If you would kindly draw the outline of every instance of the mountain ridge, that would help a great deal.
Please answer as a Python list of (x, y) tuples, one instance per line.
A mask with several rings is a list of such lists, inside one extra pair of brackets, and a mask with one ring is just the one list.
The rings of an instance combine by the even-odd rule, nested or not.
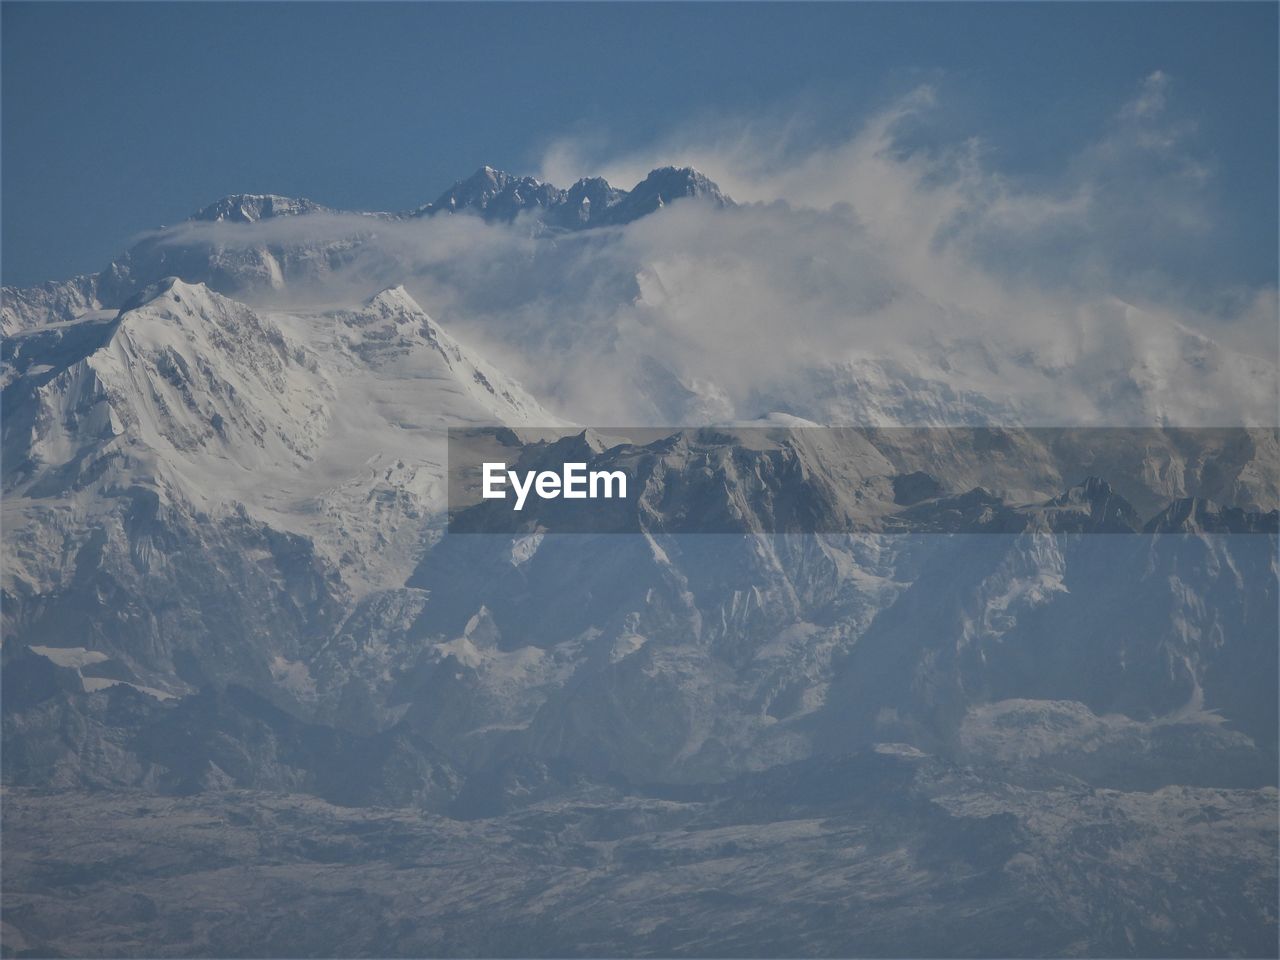
[(694, 167), (665, 166), (656, 168), (629, 190), (614, 186), (602, 177), (582, 177), (566, 189), (527, 175), (516, 175), (485, 164), (470, 176), (456, 181), (434, 200), (400, 213), (332, 208), (303, 196), (294, 197), (272, 193), (232, 193), (219, 198), (186, 217), (189, 222), (253, 223), (274, 218), (329, 214), (352, 214), (401, 219), (467, 212), (489, 221), (510, 222), (523, 212), (545, 215), (548, 226), (568, 230), (607, 225), (621, 225), (642, 217), (680, 199), (703, 198), (719, 209), (737, 205), (713, 180)]
[[(558, 194), (486, 171), (453, 222), (342, 217), (273, 197), (241, 195), (117, 258), (110, 274), (8, 298), (3, 346), (2, 658), (6, 863), (6, 942), (78, 956), (109, 915), (114, 943), (174, 944), (172, 929), (204, 929), (184, 904), (244, 890), (243, 878), (294, 869), (299, 888), (272, 887), (199, 953), (328, 952), (448, 956), (473, 936), (387, 941), (383, 907), (351, 900), (350, 864), (404, 905), (402, 932), (439, 931), (456, 900), (494, 932), (483, 953), (540, 954), (598, 956), (628, 953), (627, 944), (545, 919), (549, 901), (582, 918), (584, 879), (652, 953), (702, 955), (709, 926), (737, 930), (748, 953), (772, 924), (779, 955), (799, 920), (835, 956), (916, 942), (922, 955), (945, 952), (954, 939), (903, 940), (946, 901), (961, 931), (982, 924), (993, 954), (1018, 953), (1029, 909), (1071, 934), (1038, 942), (1049, 953), (1129, 951), (1137, 928), (1153, 955), (1252, 947), (1274, 932), (1276, 733), (1278, 431), (1163, 429), (1171, 389), (1189, 410), (1227, 381), (1195, 379), (1195, 370), (1255, 370), (1183, 331), (1162, 359), (1123, 326), (1157, 320), (1118, 314), (1120, 365), (1072, 375), (1101, 397), (1099, 409), (1146, 422), (1145, 431), (992, 427), (1022, 410), (985, 393), (997, 378), (1038, 364), (980, 338), (931, 345), (932, 356), (825, 355), (731, 402), (728, 384), (685, 360), (705, 299), (664, 332), (654, 320), (700, 262), (678, 249), (637, 265), (624, 255), (648, 230), (523, 230), (523, 213), (590, 224), (675, 206), (698, 182), (677, 170), (623, 195), (597, 179)], [(632, 535), (560, 536), (544, 527), (463, 537), (448, 531), (450, 428), (494, 429), (503, 443), (561, 430), (540, 455), (635, 468), (644, 520)], [(571, 421), (539, 366), (619, 392), (651, 420), (718, 424), (639, 447)], [(361, 243), (377, 233), (462, 244), (434, 268)], [(883, 530), (817, 533), (858, 511), (885, 519)], [(864, 907), (901, 888), (915, 893), (895, 918)], [(702, 510), (722, 534), (685, 536), (680, 523)], [(996, 883), (1009, 920), (993, 924), (990, 896), (973, 878)], [(736, 429), (782, 434), (781, 443), (736, 442)], [(651, 220), (683, 231), (700, 207)], [(421, 841), (412, 855), (388, 822), (408, 824)], [(473, 284), (474, 300), (449, 296), (455, 271)], [(1119, 904), (1106, 937), (1095, 934), (1099, 908)], [(981, 425), (895, 431), (895, 421)], [(742, 876), (777, 911), (742, 900)], [(443, 837), (462, 874), (440, 874)], [(882, 940), (849, 940), (851, 916)], [(861, 422), (867, 432), (816, 429), (820, 422)], [(736, 322), (717, 347), (751, 341)], [(750, 209), (717, 221), (750, 227)], [(320, 868), (338, 895), (316, 895)], [(174, 875), (174, 852), (197, 872)], [(593, 394), (577, 411), (600, 417)]]
[(435, 201), (417, 209), (413, 216), (432, 216), (442, 213), (475, 212), (487, 220), (511, 221), (521, 213), (534, 212), (543, 215), (549, 226), (570, 230), (630, 223), (678, 199), (700, 198), (719, 208), (736, 206), (713, 181), (694, 168), (668, 166), (656, 168), (630, 190), (614, 187), (601, 177), (581, 178), (566, 190), (532, 177), (518, 177), (485, 165), (468, 179), (458, 181)]
[[(223, 196), (192, 213), (183, 224), (232, 224), (246, 227), (282, 219), (330, 215), (360, 216), (376, 223), (458, 213), (474, 214), (487, 222), (511, 222), (522, 213), (539, 217), (540, 229), (563, 232), (603, 226), (624, 226), (682, 198), (702, 198), (718, 209), (736, 205), (708, 177), (693, 168), (657, 167), (631, 191), (615, 188), (601, 178), (583, 178), (566, 189), (484, 166), (470, 177), (456, 182), (434, 201), (404, 212), (353, 211), (335, 209), (305, 197), (292, 197), (271, 193), (236, 193)], [(191, 282), (205, 281), (218, 285), (219, 271), (251, 269), (269, 286), (281, 286), (287, 266), (265, 246), (238, 261), (223, 262), (224, 255), (215, 250), (216, 264), (174, 261), (175, 252), (168, 250), (168, 228), (162, 227), (127, 250), (99, 272), (23, 287), (4, 285), (0, 293), (0, 333), (6, 336), (45, 323), (70, 321), (93, 310), (118, 309), (147, 284), (174, 273)]]

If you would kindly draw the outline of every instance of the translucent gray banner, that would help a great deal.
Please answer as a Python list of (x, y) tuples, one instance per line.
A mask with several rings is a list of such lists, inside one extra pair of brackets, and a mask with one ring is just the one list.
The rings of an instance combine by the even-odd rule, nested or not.
[(608, 533), (902, 533), (1275, 534), (1280, 500), (1280, 430), (1269, 428), (876, 428), (765, 426), (706, 428), (458, 428), (449, 431), (449, 534)]

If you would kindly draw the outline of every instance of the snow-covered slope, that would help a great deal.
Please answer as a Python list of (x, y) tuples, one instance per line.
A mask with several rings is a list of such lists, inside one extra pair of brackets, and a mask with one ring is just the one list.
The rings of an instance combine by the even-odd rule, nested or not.
[[(312, 631), (368, 592), (402, 584), (433, 537), (443, 505), (444, 428), (466, 423), (523, 425), (557, 423), (515, 383), (442, 330), (402, 289), (386, 290), (362, 306), (318, 314), (265, 315), (199, 285), (171, 278), (147, 290), (116, 316), (100, 310), (76, 321), (33, 328), (6, 340), (4, 382), (4, 577), (6, 638), (45, 638), (58, 647), (87, 628), (95, 646), (128, 665), (128, 676), (162, 692), (183, 692), (192, 677), (234, 668), (274, 686), (297, 656), (298, 630)], [(280, 611), (282, 590), (293, 626), (278, 628), (267, 644), (234, 623), (254, 609)], [(166, 592), (209, 621), (196, 631), (164, 621)], [(140, 620), (103, 626), (94, 611), (116, 605)], [(192, 652), (191, 645), (226, 628), (220, 649)], [(253, 566), (275, 572), (260, 583), (243, 579)], [(198, 661), (184, 681), (180, 653)]]
[[(733, 204), (695, 171), (660, 168), (630, 192), (590, 179), (567, 191), (486, 168), (416, 215), (339, 215), (308, 201), (239, 194), (142, 241), (98, 276), (4, 295), (3, 612), (6, 673), (17, 691), (5, 733), (25, 782), (217, 790), (229, 784), (449, 808), (526, 770), (685, 783), (716, 780), (889, 740), (979, 765), (1016, 757), (1024, 778), (1117, 783), (1127, 757), (1141, 766), (1141, 783), (1274, 783), (1276, 583), (1273, 510), (1280, 499), (1275, 431), (1040, 436), (1025, 425), (1265, 426), (1273, 412), (1274, 360), (1243, 354), (1168, 318), (1109, 300), (1081, 323), (1006, 340), (959, 313), (922, 337), (862, 338), (847, 306), (932, 309), (921, 293), (870, 278), (795, 303), (756, 303), (751, 269), (824, 281), (839, 272), (817, 255), (775, 265), (735, 258), (714, 244), (727, 231), (773, 253), (754, 210)], [(783, 443), (661, 438), (658, 450), (575, 430), (550, 453), (624, 465), (644, 476), (638, 532), (626, 536), (444, 535), (446, 429), (457, 426), (747, 424), (787, 435)], [(802, 429), (819, 424), (1009, 426), (977, 445), (960, 433), (880, 430), (871, 440)], [(371, 750), (370, 790), (357, 796), (334, 785)], [(701, 511), (724, 520), (722, 535), (679, 535), (682, 520)], [(832, 311), (830, 339), (810, 344), (803, 312)], [(1018, 752), (1009, 728), (1025, 728), (1037, 746)], [(1078, 750), (1043, 731), (1068, 723)]]
[[(485, 167), (412, 212), (359, 214), (273, 194), (233, 194), (140, 239), (98, 274), (3, 294), (0, 594), (5, 850), (6, 953), (263, 953), (584, 955), (741, 953), (1258, 954), (1275, 943), (1280, 454), (1275, 354), (1237, 350), (1184, 317), (1097, 294), (1072, 303), (1005, 289), (949, 261), (944, 237), (902, 251), (857, 210), (735, 203), (698, 170), (662, 166), (628, 191), (592, 177), (565, 188)], [(445, 519), (449, 428), (470, 427), (529, 467), (582, 461), (632, 477), (631, 500), (530, 506), (513, 529), (506, 505), (479, 501)], [(609, 426), (689, 426), (638, 435)]]
[(0, 305), (0, 334), (7, 337), (26, 329), (47, 324), (71, 321), (101, 307), (98, 297), (98, 275), (75, 277), (69, 280), (57, 282), (51, 281), (36, 287), (26, 288), (4, 287)]

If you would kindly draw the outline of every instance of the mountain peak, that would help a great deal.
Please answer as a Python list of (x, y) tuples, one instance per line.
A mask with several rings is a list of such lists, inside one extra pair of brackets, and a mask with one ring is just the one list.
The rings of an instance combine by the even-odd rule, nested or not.
[(487, 220), (511, 221), (523, 210), (549, 208), (563, 201), (564, 191), (531, 177), (516, 177), (486, 164), (465, 180), (458, 181), (434, 202), (420, 209), (416, 215), (421, 216), (444, 212), (451, 213), (469, 210), (482, 214)]
[(703, 173), (690, 166), (682, 167), (667, 166), (652, 170), (645, 179), (632, 190), (632, 194), (647, 192), (659, 193), (667, 202), (685, 196), (695, 196), (708, 197), (718, 206), (732, 205), (733, 201), (723, 193), (718, 185)]
[(620, 225), (642, 217), (678, 199), (694, 197), (704, 198), (717, 207), (734, 206), (733, 201), (707, 176), (694, 168), (668, 166), (655, 169), (630, 192), (617, 188), (601, 177), (581, 178), (566, 191), (533, 177), (518, 177), (485, 164), (468, 178), (456, 182), (435, 201), (419, 209), (416, 216), (429, 216), (441, 213), (471, 212), (482, 216), (484, 220), (510, 222), (523, 212), (537, 213), (548, 226), (569, 230), (608, 224)]
[(1059, 532), (1085, 531), (1090, 532), (1133, 532), (1141, 528), (1141, 521), (1134, 507), (1114, 490), (1110, 483), (1098, 476), (1090, 476), (1044, 504), (1045, 514), (1050, 520), (1053, 529)]
[(692, 190), (720, 192), (718, 185), (699, 170), (691, 166), (676, 167), (672, 164), (652, 169), (643, 182), (657, 182), (674, 185), (685, 185)]
[(467, 178), (457, 181), (451, 189), (455, 191), (461, 188), (465, 190), (500, 190), (515, 178), (506, 172), (485, 164)]
[(1062, 496), (1055, 498), (1054, 502), (1063, 504), (1072, 503), (1092, 502), (1110, 497), (1115, 493), (1112, 487), (1104, 478), (1091, 475), (1068, 489)]
[(182, 302), (184, 297), (189, 301), (201, 300), (219, 296), (202, 282), (187, 282), (176, 276), (168, 276), (142, 287), (130, 298), (121, 305), (121, 313), (127, 313), (158, 299), (166, 297), (176, 302)]
[(608, 212), (627, 195), (627, 191), (616, 188), (602, 177), (580, 178), (565, 193), (564, 201), (548, 218), (553, 225), (569, 229), (577, 229), (603, 222)]
[(387, 288), (367, 299), (362, 306), (367, 310), (372, 309), (383, 311), (402, 312), (425, 314), (422, 308), (407, 291), (403, 285), (396, 285)]
[(716, 183), (694, 168), (667, 166), (654, 169), (617, 204), (612, 213), (611, 220), (617, 223), (629, 222), (653, 212), (677, 200), (687, 198), (700, 198), (718, 208), (734, 206), (733, 200), (723, 193)]
[(327, 208), (306, 198), (293, 198), (272, 194), (232, 194), (218, 200), (192, 215), (189, 219), (194, 221), (250, 223), (275, 217), (294, 216), (325, 212)]

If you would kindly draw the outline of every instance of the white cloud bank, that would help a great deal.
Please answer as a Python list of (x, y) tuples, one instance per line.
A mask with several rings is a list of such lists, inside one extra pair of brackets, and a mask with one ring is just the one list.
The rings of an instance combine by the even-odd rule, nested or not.
[(923, 87), (877, 115), (845, 141), (799, 153), (778, 133), (748, 123), (703, 136), (673, 137), (639, 154), (608, 158), (581, 141), (561, 141), (548, 150), (542, 175), (562, 184), (589, 172), (629, 186), (653, 167), (672, 163), (698, 166), (745, 206), (732, 212), (684, 201), (623, 228), (535, 239), (526, 222), (497, 227), (466, 216), (372, 224), (366, 218), (305, 216), (252, 225), (186, 224), (166, 234), (170, 244), (213, 243), (233, 262), (239, 249), (305, 245), (283, 274), (308, 277), (267, 298), (286, 305), (351, 298), (402, 282), (433, 315), (491, 355), (559, 411), (580, 422), (685, 422), (783, 412), (825, 422), (987, 420), (1057, 423), (1273, 424), (1276, 420), (1277, 300), (1275, 287), (1190, 289), (1176, 270), (1177, 257), (1213, 237), (1213, 211), (1204, 186), (1213, 173), (1193, 152), (1195, 127), (1170, 115), (1171, 78), (1157, 71), (1143, 80), (1100, 137), (1064, 162), (1060, 177), (1032, 188), (999, 173), (976, 138), (942, 147), (910, 148), (908, 134), (939, 108), (937, 92)]

